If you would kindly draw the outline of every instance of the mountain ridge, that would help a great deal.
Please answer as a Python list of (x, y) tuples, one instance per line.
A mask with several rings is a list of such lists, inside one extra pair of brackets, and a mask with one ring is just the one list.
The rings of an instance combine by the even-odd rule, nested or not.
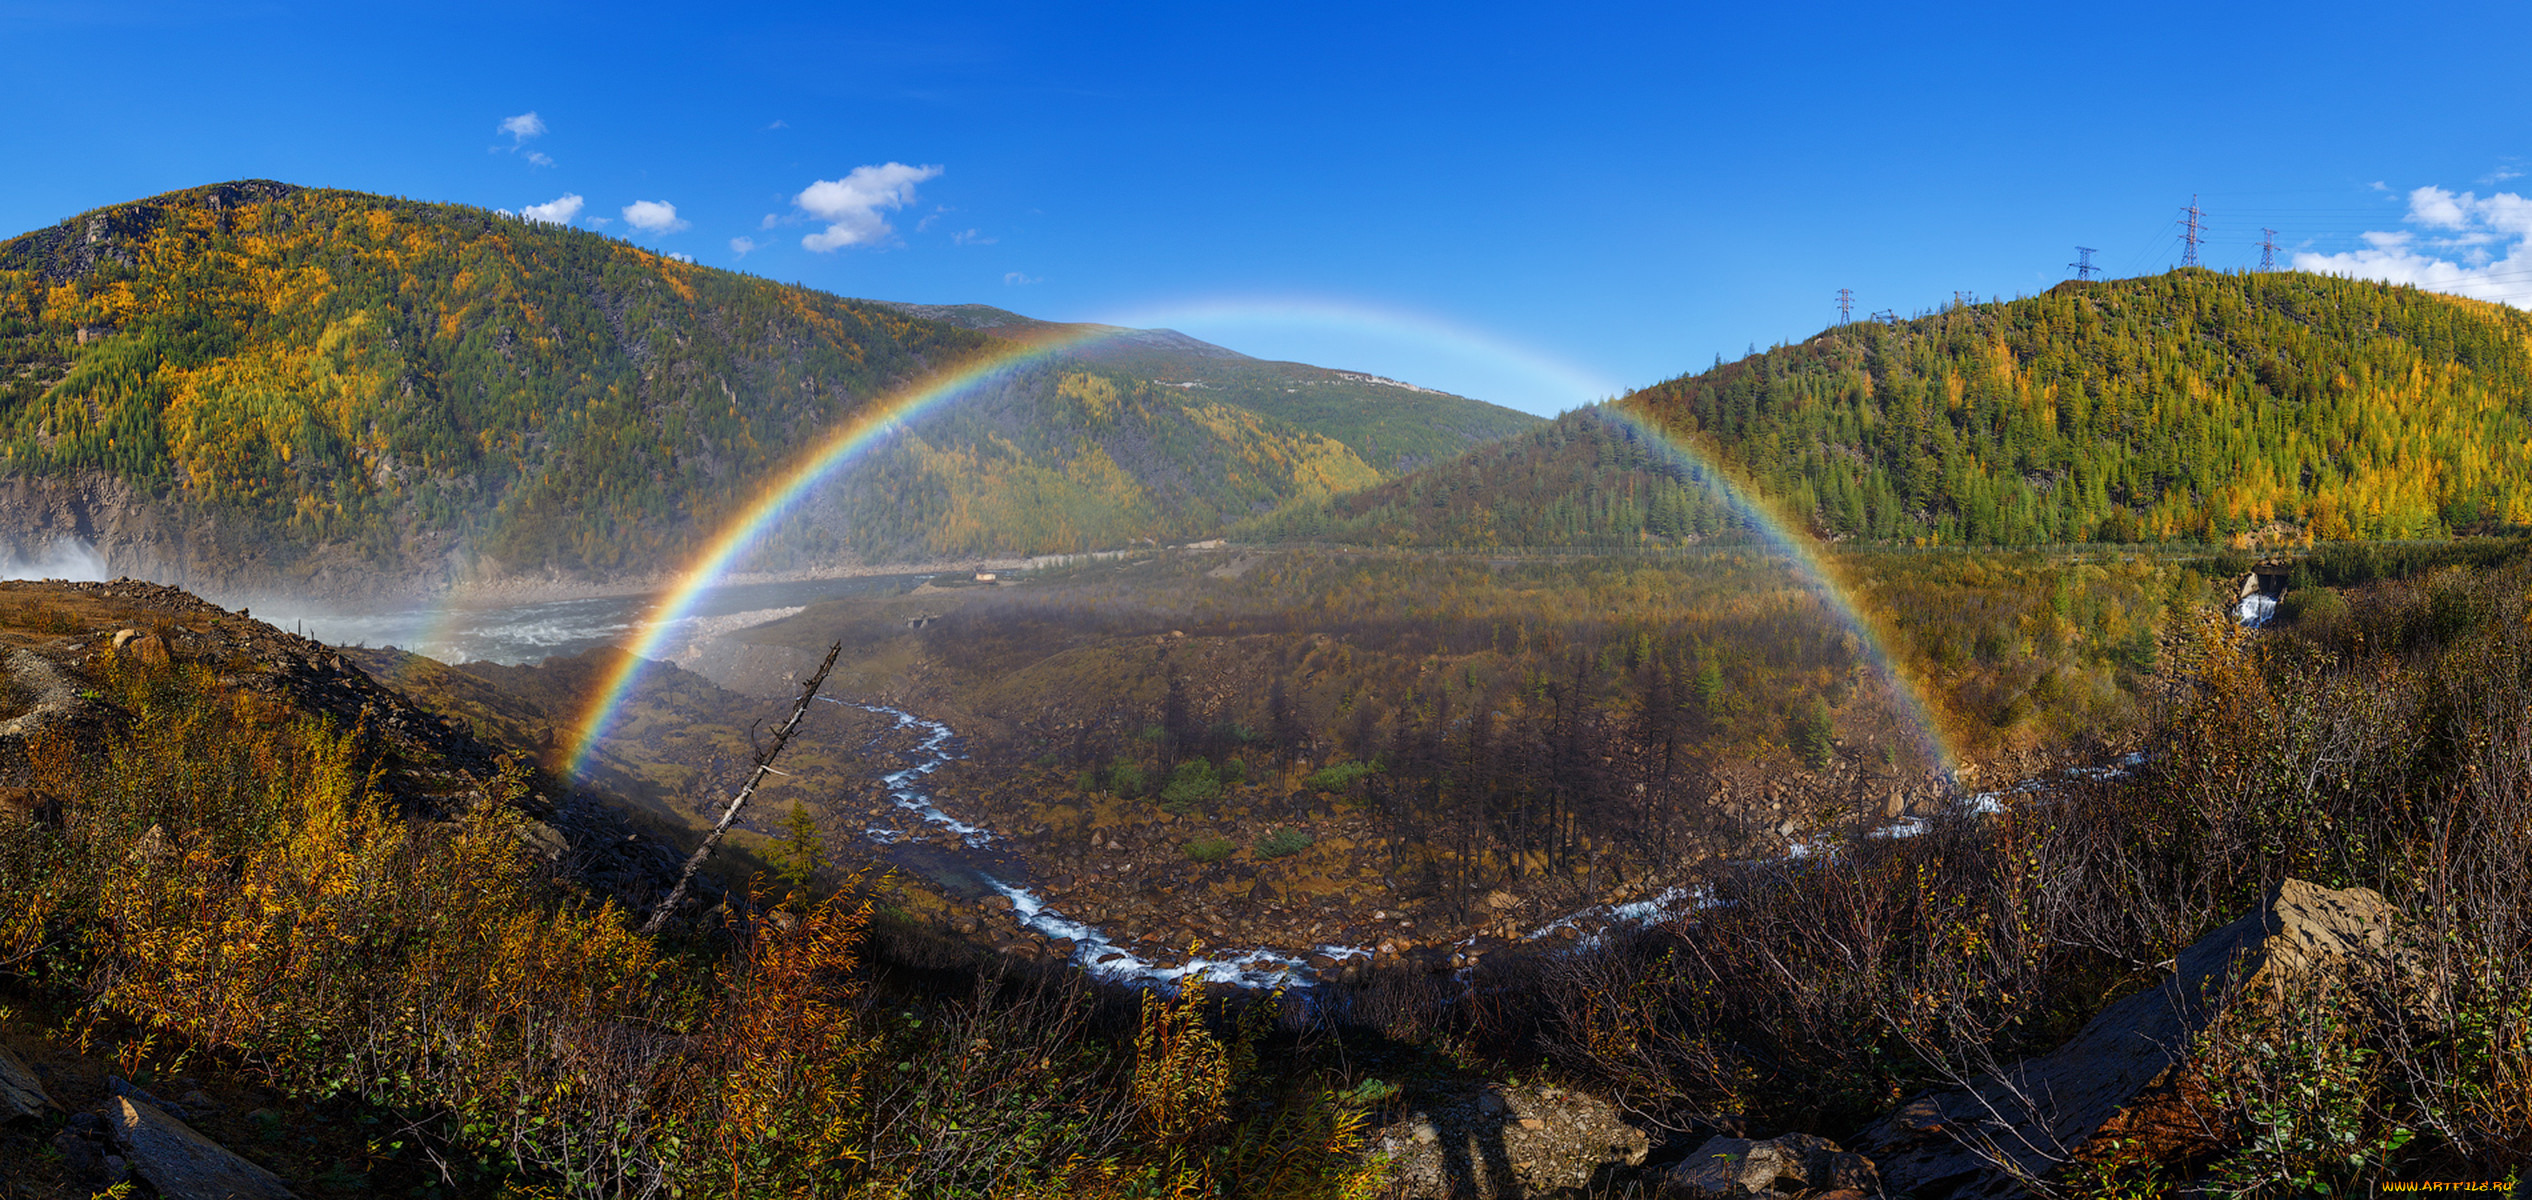
[(1103, 324), (1049, 322), (981, 304), (928, 305), (875, 301), (903, 313), (939, 320), (996, 338), (1030, 338), (1064, 334), (1095, 335), (1069, 353), (1076, 360), (1241, 406), (1345, 443), (1385, 475), (1439, 461), (1467, 447), (1537, 427), (1540, 418), (1486, 402), (1365, 372), (1253, 357), (1168, 329), (1137, 329)]
[[(344, 597), (432, 591), (469, 581), (525, 577), (597, 582), (657, 572), (753, 503), (758, 488), (839, 424), (945, 368), (994, 354), (994, 338), (920, 313), (1001, 313), (978, 306), (903, 306), (851, 299), (674, 260), (622, 241), (476, 208), (245, 179), (100, 208), (0, 243), (0, 477), (22, 502), (0, 505), (0, 533), (29, 550), (66, 537), (97, 543), (116, 567), (218, 592), (274, 589)], [(1168, 331), (1137, 332), (1128, 364), (1074, 356), (1005, 373), (974, 397), (921, 414), (769, 532), (746, 567), (763, 571), (937, 556), (1067, 551), (1216, 532), (1223, 524), (1380, 477), (1325, 420), (1290, 420), (1211, 390), (1156, 387), (1154, 364), (1255, 361)], [(1418, 435), (1452, 450), (1492, 431), (1483, 418), (1468, 432)], [(1364, 448), (1396, 460), (1399, 448), (1374, 438)], [(1031, 522), (1004, 517), (1045, 508), (1057, 517)]]

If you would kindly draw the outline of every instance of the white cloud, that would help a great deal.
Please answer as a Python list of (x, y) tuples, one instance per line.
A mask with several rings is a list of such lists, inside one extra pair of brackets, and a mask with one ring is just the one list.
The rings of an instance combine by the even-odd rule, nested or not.
[(814, 251), (826, 252), (848, 246), (873, 244), (886, 238), (893, 232), (880, 213), (900, 209), (914, 200), (916, 186), (943, 173), (941, 165), (912, 166), (891, 162), (877, 166), (859, 166), (841, 179), (816, 181), (792, 200), (808, 218), (829, 223), (824, 230), (803, 237), (802, 245)]
[(971, 228), (951, 234), (953, 243), (959, 245), (994, 245), (999, 239), (982, 235), (978, 230)]
[(1003, 281), (1006, 286), (1022, 286), (1043, 282), (1042, 277), (1032, 277), (1019, 272), (1015, 271), (1004, 274)]
[(541, 152), (531, 152), (526, 155), (527, 161), (536, 166), (553, 166), (553, 160)]
[(592, 216), (587, 218), (585, 223), (593, 228), (602, 228), (614, 222), (614, 218), (599, 216)]
[(768, 125), (768, 130), (780, 130), (789, 128), (787, 121), (780, 119), (776, 119)]
[(584, 197), (575, 193), (568, 193), (549, 202), (524, 207), (519, 215), (527, 220), (552, 224), (568, 224), (577, 218), (584, 206)]
[(2404, 222), (2438, 235), (2422, 239), (2415, 230), (2367, 231), (2362, 249), (2333, 254), (2297, 253), (2292, 260), (2296, 270), (2380, 280), (2524, 307), (2532, 307), (2532, 202), (2515, 193), (2497, 193), (2486, 197), (2429, 186), (2411, 190)]
[(756, 249), (758, 245), (752, 238), (744, 236), (730, 238), (728, 245), (733, 252), (742, 257)]
[(624, 220), (636, 229), (655, 234), (674, 233), (688, 228), (690, 223), (677, 217), (675, 205), (667, 202), (642, 200), (625, 206), (621, 211)]
[(681, 252), (670, 251), (662, 256), (668, 259), (690, 264), (695, 261), (691, 255)]
[(760, 230), (770, 230), (776, 228), (780, 223), (780, 219), (776, 214), (768, 213), (763, 218), (760, 224)]
[(530, 111), (522, 114), (506, 118), (499, 123), (498, 131), (512, 135), (515, 145), (542, 135), (547, 131), (547, 127), (536, 112)]

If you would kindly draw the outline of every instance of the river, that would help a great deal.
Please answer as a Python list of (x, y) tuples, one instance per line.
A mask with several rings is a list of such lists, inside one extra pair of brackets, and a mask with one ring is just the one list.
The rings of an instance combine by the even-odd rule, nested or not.
[[(1127, 984), (1172, 987), (1190, 978), (1253, 988), (1309, 987), (1317, 981), (1301, 956), (1262, 948), (1165, 964), (1146, 959), (1116, 943), (1104, 931), (1064, 915), (1033, 890), (1010, 879), (1020, 873), (976, 853), (961, 873), (1010, 901), (1017, 923), (1049, 938), (1072, 941), (1072, 960), (1097, 979)], [(820, 697), (827, 702), (893, 718), (896, 728), (916, 735), (900, 766), (880, 777), (896, 809), (907, 818), (931, 824), (957, 836), (970, 851), (984, 852), (997, 840), (989, 829), (960, 820), (939, 808), (925, 785), (926, 777), (956, 756), (955, 735), (948, 725), (888, 706)], [(865, 837), (882, 847), (904, 843), (909, 832), (899, 824), (878, 824), (865, 829)], [(1369, 956), (1368, 948), (1321, 945), (1310, 951), (1339, 959)]]
[[(959, 755), (951, 727), (890, 706), (822, 696), (820, 700), (890, 718), (894, 729), (910, 737), (895, 768), (879, 775), (898, 818), (863, 830), (868, 843), (904, 868), (937, 878), (956, 875), (962, 890), (1005, 896), (1016, 924), (1049, 938), (1070, 941), (1072, 960), (1094, 977), (1111, 982), (1168, 989), (1191, 979), (1249, 988), (1309, 988), (1320, 982), (1306, 961), (1315, 954), (1342, 961), (1370, 957), (1369, 947), (1326, 945), (1286, 951), (1262, 947), (1162, 962), (1141, 956), (1099, 929), (1059, 911), (1028, 886), (1025, 865), (1000, 846), (993, 830), (961, 820), (937, 806), (926, 777)], [(481, 606), (461, 605), (367, 613), (261, 611), (257, 616), (333, 644), (390, 645), (452, 663), (483, 660), (511, 666), (631, 641), (657, 611), (657, 596), (620, 595)], [(825, 599), (905, 590), (931, 576), (912, 574), (729, 585), (708, 591), (673, 624), (652, 654), (674, 660), (690, 643), (793, 613)], [(1703, 887), (1676, 887), (1632, 903), (1592, 905), (1549, 921), (1522, 939), (1535, 944), (1570, 927), (1589, 946), (1606, 927), (1658, 923), (1715, 902)], [(2049, 789), (2041, 779), (2011, 789), (1962, 798), (1971, 813), (1996, 813), (2009, 792)], [(1783, 863), (1836, 852), (1831, 840), (1793, 843)], [(1909, 837), (1926, 831), (1926, 822), (1909, 818), (1872, 831), (1874, 837)], [(911, 839), (909, 822), (931, 826), (955, 836), (955, 847)], [(2089, 771), (2117, 775), (2137, 764), (2133, 756), (2109, 768)]]
[[(486, 661), (507, 665), (533, 663), (550, 656), (567, 656), (604, 645), (629, 643), (655, 613), (660, 598), (650, 593), (475, 606), (455, 603), (429, 608), (367, 612), (297, 611), (267, 601), (255, 615), (279, 627), (336, 645), (392, 646), (446, 662)], [(668, 630), (653, 656), (673, 659), (692, 641), (783, 616), (829, 598), (903, 591), (932, 576), (909, 574), (724, 585), (706, 592)]]

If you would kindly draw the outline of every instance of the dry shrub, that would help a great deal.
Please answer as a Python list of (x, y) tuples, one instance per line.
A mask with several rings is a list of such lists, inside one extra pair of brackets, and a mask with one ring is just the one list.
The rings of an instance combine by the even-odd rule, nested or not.
[(2425, 1163), (2496, 1172), (2532, 1156), (2532, 638), (2532, 566), (2519, 564), (2369, 585), (2351, 594), (2348, 617), (2315, 634), (2247, 634), (2215, 618), (2188, 626), (2169, 644), (2145, 762), (2125, 777), (2070, 783), (2009, 801), (2002, 817), (1941, 822), (1923, 838), (1853, 843), (1801, 863), (1729, 871), (1709, 881), (1721, 902), (1670, 928), (1547, 961), (1539, 970), (1537, 1046), (1551, 1061), (1610, 1086), (1641, 1110), (1678, 1126), (1719, 1114), (1839, 1137), (1915, 1089), (1946, 1086), (2063, 1041), (2105, 1003), (2162, 979), (2175, 952), (2245, 911), (2282, 878), (2377, 889), (2406, 915), (2396, 943), (2400, 966), (2338, 978), (2330, 994), (2221, 1023), (2203, 1044), (2208, 1137), (2119, 1166), (2120, 1178), (2176, 1179), (2207, 1170), (2251, 1193), (2346, 1187)]
[(868, 902), (852, 905), (839, 897), (810, 906), (804, 913), (776, 912), (771, 919), (732, 918), (729, 949), (717, 974), (721, 990), (689, 1048), (699, 1085), (679, 1116), (701, 1145), (684, 1175), (707, 1193), (738, 1195), (831, 1195), (858, 1176), (867, 1157), (869, 1110), (864, 1100), (864, 1077), (882, 1043), (858, 1021), (857, 946), (870, 917)]
[(1544, 1049), (1563, 1066), (1612, 1085), (1655, 1117), (1678, 1125), (1720, 1115), (1845, 1131), (1914, 1089), (1974, 1071), (1990, 1048), (2027, 1042), (2041, 993), (2045, 944), (2027, 920), (2033, 881), (2018, 844), (1954, 817), (1916, 840), (1863, 842), (1833, 857), (1738, 870), (1712, 879), (1716, 904), (1665, 930), (1551, 960), (1543, 967)]
[(1240, 1194), (1309, 1197), (1363, 1194), (1357, 1119), (1294, 1073), (1257, 1072), (1254, 1045), (1271, 1013), (1212, 1028), (1201, 990), (1146, 1008), (1142, 1056), (1126, 1065), (1102, 1043), (1092, 1000), (1077, 984), (1008, 994), (989, 978), (964, 1003), (928, 998), (894, 1008), (868, 995), (858, 956), (871, 910), (859, 900), (732, 914), (720, 936), (669, 951), (638, 935), (614, 908), (573, 902), (545, 886), (520, 847), (522, 771), (510, 768), (448, 822), (407, 824), (376, 785), (377, 754), (363, 732), (333, 729), (222, 686), (202, 665), (129, 661), (108, 667), (102, 682), (127, 719), (99, 753), (57, 738), (34, 747), (35, 768), (74, 796), (58, 826), (25, 820), (0, 830), (0, 968), (34, 974), (157, 1037), (231, 1057), (300, 1095), (350, 1094), (412, 1113), (437, 1145), (461, 1147), (575, 1196), (924, 1196)]

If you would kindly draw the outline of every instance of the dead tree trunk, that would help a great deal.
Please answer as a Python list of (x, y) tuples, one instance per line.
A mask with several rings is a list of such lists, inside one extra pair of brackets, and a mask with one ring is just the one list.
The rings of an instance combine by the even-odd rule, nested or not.
[(773, 764), (804, 719), (842, 649), (840, 639), (832, 645), (814, 674), (803, 684), (792, 715), (774, 733), (770, 744), (758, 752), (753, 773), (728, 806), (721, 818), (683, 865), (679, 878), (669, 893), (657, 903), (640, 931), (646, 936), (655, 935), (684, 898), (692, 878), (723, 837), (763, 779), (773, 771)]

